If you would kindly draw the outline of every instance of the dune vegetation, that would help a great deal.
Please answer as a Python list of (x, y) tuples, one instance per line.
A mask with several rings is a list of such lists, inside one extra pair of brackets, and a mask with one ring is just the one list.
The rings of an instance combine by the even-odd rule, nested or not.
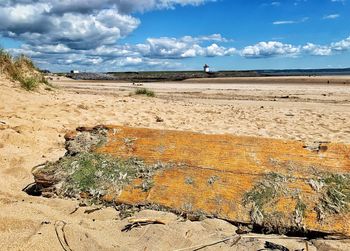
[(138, 88), (135, 92), (136, 95), (144, 95), (148, 97), (155, 97), (155, 95), (154, 91), (150, 90), (146, 88)]
[(10, 53), (0, 48), (0, 75), (3, 75), (11, 80), (19, 83), (21, 87), (28, 91), (32, 91), (38, 88), (40, 84), (44, 84), (49, 85), (43, 74), (40, 71), (34, 64), (31, 59), (23, 55), (17, 57), (13, 57)]

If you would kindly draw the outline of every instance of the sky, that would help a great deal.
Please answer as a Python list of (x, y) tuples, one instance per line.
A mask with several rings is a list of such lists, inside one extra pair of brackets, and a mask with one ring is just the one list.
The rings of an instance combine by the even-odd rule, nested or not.
[(0, 46), (16, 55), (24, 54), (32, 58), (40, 68), (58, 72), (76, 70), (97, 72), (120, 71), (197, 70), (201, 70), (204, 64), (208, 64), (213, 71), (228, 70), (279, 69), (344, 68), (350, 67), (350, 0), (250, 0), (95, 0), (0, 0)]

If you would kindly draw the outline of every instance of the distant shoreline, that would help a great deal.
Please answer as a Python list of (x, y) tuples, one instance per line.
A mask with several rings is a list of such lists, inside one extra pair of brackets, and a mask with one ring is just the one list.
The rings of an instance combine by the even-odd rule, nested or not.
[(230, 84), (292, 84), (296, 85), (303, 84), (307, 84), (330, 85), (350, 85), (350, 75), (331, 75), (327, 76), (270, 76), (248, 77), (241, 77), (221, 78), (209, 79), (211, 78), (193, 79), (189, 79), (182, 81), (188, 83), (207, 83)]
[(245, 71), (225, 71), (211, 72), (207, 73), (202, 71), (166, 71), (144, 72), (119, 72), (97, 73), (90, 73), (86, 72), (78, 73), (67, 73), (69, 74), (62, 73), (60, 74), (75, 80), (91, 80), (116, 81), (139, 82), (166, 82), (183, 81), (203, 79), (210, 79), (247, 78), (265, 78), (292, 77), (301, 78), (324, 77), (333, 78), (342, 77), (348, 79), (350, 75), (350, 67), (345, 69), (328, 69), (292, 70), (267, 70)]

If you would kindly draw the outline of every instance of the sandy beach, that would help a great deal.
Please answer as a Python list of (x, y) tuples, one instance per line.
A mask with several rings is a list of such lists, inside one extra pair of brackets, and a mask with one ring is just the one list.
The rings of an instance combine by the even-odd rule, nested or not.
[[(55, 222), (66, 222), (66, 236), (72, 250), (195, 250), (186, 248), (213, 242), (233, 235), (237, 228), (224, 220), (210, 219), (200, 222), (185, 221), (171, 213), (144, 211), (138, 213), (137, 217), (160, 217), (166, 221), (167, 225), (151, 225), (125, 233), (120, 231), (127, 223), (127, 219), (121, 221), (115, 208), (104, 208), (89, 214), (83, 212), (88, 208), (80, 207), (75, 211), (79, 202), (70, 200), (41, 198), (29, 196), (21, 190), (34, 181), (31, 172), (33, 167), (48, 161), (54, 161), (65, 154), (63, 134), (80, 126), (92, 126), (100, 124), (111, 124), (138, 127), (192, 131), (210, 134), (214, 133), (255, 136), (272, 138), (298, 140), (306, 142), (338, 142), (350, 144), (350, 77), (312, 77), (312, 81), (307, 77), (278, 77), (280, 78), (209, 79), (167, 83), (145, 83), (141, 86), (153, 90), (156, 94), (155, 98), (134, 95), (133, 93), (138, 86), (128, 83), (74, 81), (66, 78), (55, 79), (52, 84), (57, 87), (50, 91), (43, 89), (37, 92), (28, 92), (19, 88), (16, 84), (2, 78), (0, 82), (0, 184), (0, 250), (62, 250), (55, 231)], [(234, 248), (230, 246), (235, 239), (203, 250), (256, 250), (264, 247), (264, 241), (268, 240), (288, 246), (292, 250), (305, 248), (305, 242), (293, 239), (284, 239), (280, 236), (254, 235), (255, 237), (241, 239)], [(350, 247), (350, 241), (318, 240), (308, 243), (310, 250), (345, 250)], [(161, 118), (164, 122), (157, 122), (157, 118)]]

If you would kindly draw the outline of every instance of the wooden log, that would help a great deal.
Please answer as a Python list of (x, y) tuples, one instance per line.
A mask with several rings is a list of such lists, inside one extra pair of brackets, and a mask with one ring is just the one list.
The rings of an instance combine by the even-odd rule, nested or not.
[[(180, 211), (213, 216), (236, 222), (252, 223), (274, 231), (315, 231), (350, 236), (350, 145), (334, 143), (314, 143), (310, 145), (297, 141), (227, 135), (212, 135), (189, 132), (158, 130), (112, 126), (104, 127), (98, 126), (98, 130), (104, 129), (104, 136), (108, 135), (105, 143), (91, 148), (95, 154), (107, 155), (117, 159), (139, 158), (148, 166), (158, 164), (163, 166), (147, 177), (148, 185), (145, 190), (145, 175), (136, 176), (116, 193), (114, 189), (107, 189), (102, 199), (108, 202), (113, 201), (118, 204), (139, 205), (151, 204)], [(49, 172), (44, 168), (34, 173), (34, 177), (43, 177), (42, 173)], [(85, 131), (81, 127), (76, 137)], [(69, 140), (74, 141), (70, 135)], [(88, 132), (94, 131), (89, 128)]]

